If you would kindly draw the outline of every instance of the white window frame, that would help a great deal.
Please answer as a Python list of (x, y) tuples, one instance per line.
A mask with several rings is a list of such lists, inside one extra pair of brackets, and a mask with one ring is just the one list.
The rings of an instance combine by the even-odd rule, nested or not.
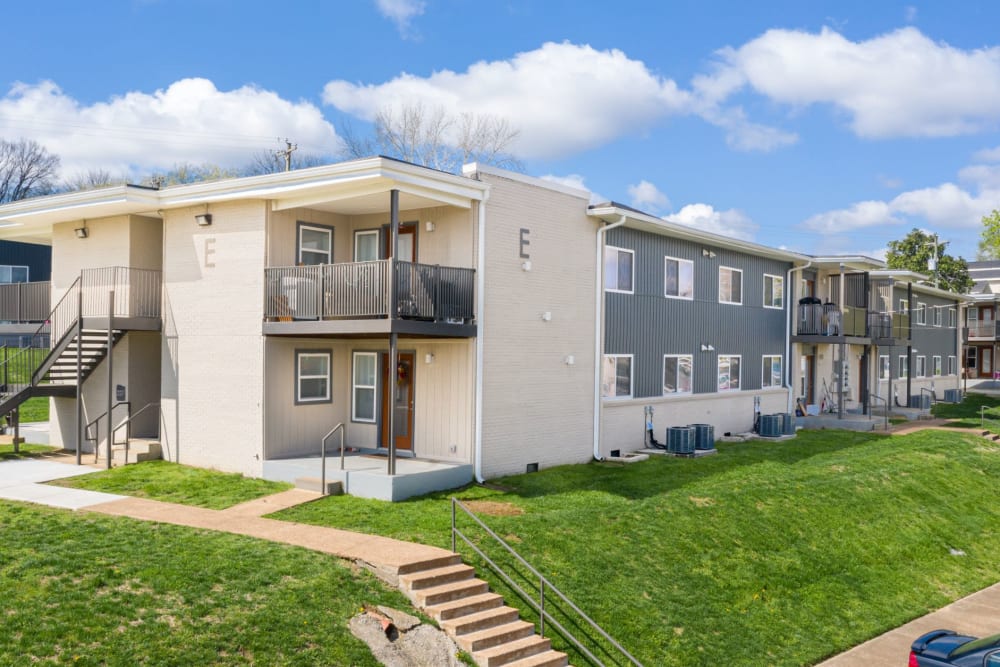
[[(663, 383), (662, 393), (666, 396), (679, 395), (688, 395), (693, 393), (694, 376), (693, 373), (693, 355), (687, 354), (665, 354), (663, 357), (663, 367), (662, 371)], [(686, 390), (677, 389), (669, 393), (666, 388), (666, 368), (668, 359), (677, 359), (676, 374), (674, 378), (674, 387), (680, 387), (680, 360), (686, 359), (690, 369), (690, 389)]]
[[(719, 281), (718, 293), (719, 303), (734, 305), (743, 305), (743, 270), (734, 267), (720, 266), (718, 275)], [(740, 289), (737, 301), (728, 300), (723, 298), (722, 289), (722, 272), (725, 270), (740, 274)], [(732, 285), (732, 281), (730, 278), (730, 286)]]
[(957, 375), (957, 359), (956, 355), (950, 355), (947, 357), (948, 361), (948, 375), (950, 376)]
[[(295, 405), (332, 402), (331, 393), (332, 355), (331, 350), (295, 350)], [(321, 357), (326, 359), (326, 373), (322, 375), (302, 375), (302, 360), (308, 357)], [(302, 397), (302, 380), (320, 379), (325, 380), (325, 391), (323, 396), (307, 397)]]
[[(684, 300), (694, 300), (694, 261), (668, 256), (664, 256), (664, 296), (668, 298)], [(678, 294), (674, 295), (667, 292), (667, 266), (669, 262), (676, 262), (678, 266), (677, 277), (678, 275)], [(687, 297), (682, 294), (681, 269), (682, 264), (690, 267), (690, 293)]]
[[(719, 354), (717, 360), (717, 373), (716, 388), (719, 393), (740, 391), (742, 385), (741, 381), (742, 375), (742, 355)], [(730, 386), (724, 389), (720, 388), (721, 368), (724, 359), (728, 361), (730, 368), (730, 378), (729, 382)], [(732, 359), (738, 359), (739, 373), (737, 377), (737, 386), (732, 388)]]
[[(306, 264), (303, 260), (303, 253), (321, 255), (325, 255), (327, 261), (318, 263), (320, 265), (333, 263), (334, 243), (334, 229), (330, 227), (299, 221), (297, 228), (297, 264), (316, 265), (318, 264)], [(306, 230), (326, 234), (329, 238), (329, 251), (323, 251), (303, 248), (303, 231)]]
[[(630, 249), (607, 245), (604, 251), (604, 288), (606, 292), (629, 294), (634, 294), (635, 284), (635, 251)], [(609, 251), (613, 251), (617, 253), (626, 253), (631, 255), (631, 290), (620, 289), (618, 285), (618, 270), (614, 272), (615, 287), (608, 287), (609, 274), (608, 267)], [(618, 264), (618, 260), (616, 257), (616, 268)]]
[(941, 377), (943, 369), (942, 366), (942, 355), (932, 355), (932, 375), (935, 377)]
[(898, 370), (897, 379), (904, 379), (908, 377), (909, 364), (908, 363), (908, 355), (898, 355)]
[[(0, 284), (18, 284), (30, 282), (30, 267), (22, 265), (0, 265)], [(23, 269), (25, 277), (25, 281), (13, 281), (13, 274), (15, 269)], [(8, 274), (5, 276), (1, 275), (4, 273)]]
[(889, 380), (890, 362), (890, 355), (879, 355), (879, 381), (885, 381)]
[(943, 307), (939, 306), (932, 306), (932, 323), (934, 327), (942, 328), (943, 324), (943, 315), (942, 313)]
[(948, 311), (949, 313), (949, 328), (955, 328), (957, 325), (957, 309), (951, 306)]
[[(602, 383), (602, 398), (612, 400), (630, 399), (633, 395), (634, 387), (634, 355), (630, 354), (605, 354), (603, 358), (602, 371), (601, 377)], [(628, 394), (619, 395), (616, 393), (607, 393), (607, 388), (610, 387), (617, 393), (618, 363), (622, 359), (629, 359), (629, 390)], [(613, 382), (609, 385), (605, 374), (607, 370), (607, 361), (614, 360), (614, 374)]]
[(375, 260), (379, 259), (379, 246), (380, 232), (376, 229), (369, 230), (361, 230), (354, 232), (353, 262), (366, 261), (373, 261), (371, 260), (358, 260), (359, 239), (362, 237), (374, 236), (375, 240), (376, 255)]
[(899, 301), (899, 307), (898, 314), (909, 315), (909, 300), (900, 298)]
[[(762, 355), (762, 366), (761, 387), (766, 388), (783, 387), (783, 355), (772, 355)], [(778, 381), (776, 385), (773, 380), (773, 365), (776, 358), (778, 365)]]
[(914, 314), (915, 323), (919, 325), (926, 325), (926, 303), (922, 302), (917, 302), (917, 305)]
[[(784, 299), (784, 277), (765, 273), (763, 277), (763, 307), (773, 309), (783, 309)], [(772, 282), (771, 294), (769, 298), (767, 287), (769, 277)], [(777, 295), (778, 305), (774, 304), (775, 291), (777, 291)], [(777, 290), (774, 289), (777, 285)]]
[(922, 378), (927, 377), (926, 372), (926, 355), (918, 355), (916, 359), (915, 378)]
[[(375, 352), (353, 351), (352, 356), (351, 381), (351, 400), (352, 404), (351, 421), (362, 423), (376, 423), (378, 415), (378, 386), (379, 376), (378, 361), (379, 353)], [(373, 385), (359, 384), (357, 376), (357, 361), (359, 357), (370, 357), (374, 361)], [(370, 389), (372, 393), (372, 419), (358, 417), (358, 389)]]

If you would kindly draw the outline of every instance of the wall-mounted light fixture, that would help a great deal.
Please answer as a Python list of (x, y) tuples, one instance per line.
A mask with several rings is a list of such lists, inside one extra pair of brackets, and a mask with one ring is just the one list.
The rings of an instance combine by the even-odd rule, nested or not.
[(715, 351), (715, 350), (714, 346), (710, 344), (702, 343), (700, 347), (700, 348), (702, 352), (706, 352)]
[(433, 353), (427, 353), (424, 358), (425, 364), (430, 364), (434, 363), (435, 359), (435, 354)]
[(208, 213), (196, 214), (195, 218), (199, 226), (210, 226), (212, 223), (212, 214)]
[(714, 251), (707, 249), (702, 249), (702, 253), (703, 257), (714, 258), (716, 257), (716, 253), (714, 253)]
[(522, 270), (526, 272), (531, 271), (532, 265), (532, 264), (530, 260), (526, 260), (522, 262), (521, 266)]
[(436, 227), (434, 222), (429, 220), (425, 222), (425, 230), (428, 232), (434, 232)]
[(86, 221), (83, 219), (81, 226), (73, 230), (77, 238), (82, 238), (80, 239), (88, 238), (89, 234), (89, 231), (86, 225)]
[(545, 311), (547, 312), (542, 313), (541, 318), (542, 320), (547, 322), (552, 320), (552, 313), (549, 311)]
[(575, 357), (572, 355), (567, 355), (564, 360), (565, 364), (570, 366), (575, 365)]

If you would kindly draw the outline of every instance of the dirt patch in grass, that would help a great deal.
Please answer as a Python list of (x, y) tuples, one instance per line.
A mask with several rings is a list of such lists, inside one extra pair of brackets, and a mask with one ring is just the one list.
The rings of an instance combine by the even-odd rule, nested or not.
[(481, 500), (476, 500), (472, 501), (465, 501), (464, 504), (475, 513), (490, 516), (518, 516), (524, 514), (524, 510), (520, 507), (508, 502), (491, 501)]
[(688, 498), (695, 506), (700, 507), (709, 507), (715, 505), (716, 503), (715, 499), (708, 497), (696, 497), (692, 496)]

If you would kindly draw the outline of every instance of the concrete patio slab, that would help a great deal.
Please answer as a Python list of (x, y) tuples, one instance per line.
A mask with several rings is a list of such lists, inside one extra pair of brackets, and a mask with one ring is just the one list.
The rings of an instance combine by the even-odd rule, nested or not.
[(0, 462), (0, 498), (25, 502), (31, 502), (59, 508), (75, 510), (124, 498), (120, 495), (47, 485), (43, 482), (89, 474), (95, 472), (94, 468), (33, 458)]

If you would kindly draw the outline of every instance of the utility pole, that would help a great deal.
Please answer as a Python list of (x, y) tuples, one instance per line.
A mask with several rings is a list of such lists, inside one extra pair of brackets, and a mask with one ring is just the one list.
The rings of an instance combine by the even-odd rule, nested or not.
[(298, 148), (297, 144), (292, 144), (289, 139), (285, 138), (284, 141), (286, 145), (286, 150), (279, 150), (275, 152), (276, 156), (283, 156), (285, 161), (285, 170), (286, 172), (291, 170), (291, 155)]
[(927, 243), (933, 247), (933, 253), (928, 262), (928, 269), (934, 273), (934, 284), (935, 288), (939, 288), (938, 259), (938, 249), (940, 245), (937, 234), (934, 234), (931, 241)]

